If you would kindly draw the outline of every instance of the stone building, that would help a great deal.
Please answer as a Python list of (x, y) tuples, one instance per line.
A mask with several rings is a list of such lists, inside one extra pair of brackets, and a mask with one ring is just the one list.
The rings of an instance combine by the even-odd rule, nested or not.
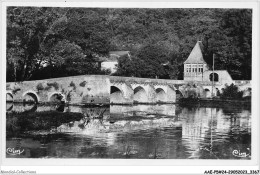
[(119, 58), (126, 55), (126, 56), (130, 57), (130, 51), (110, 51), (108, 57), (100, 57), (96, 59), (96, 63), (97, 61), (101, 70), (110, 70), (111, 72), (111, 74), (117, 71), (117, 66)]
[(203, 46), (201, 41), (198, 41), (192, 50), (189, 56), (185, 62), (184, 63), (184, 80), (191, 81), (213, 81), (213, 76), (215, 82), (219, 82), (221, 84), (230, 84), (233, 82), (232, 78), (229, 73), (225, 70), (214, 70), (214, 74), (212, 70), (211, 70), (206, 62), (203, 57)]

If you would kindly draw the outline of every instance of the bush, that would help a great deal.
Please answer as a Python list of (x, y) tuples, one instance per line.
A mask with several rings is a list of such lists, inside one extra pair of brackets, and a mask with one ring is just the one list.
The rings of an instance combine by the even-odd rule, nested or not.
[(223, 91), (220, 95), (221, 98), (226, 99), (242, 99), (243, 95), (243, 92), (238, 90), (238, 87), (232, 83), (232, 84), (228, 86), (227, 84), (226, 86), (223, 90)]
[(78, 121), (84, 117), (85, 116), (81, 113), (65, 112), (51, 111), (46, 111), (42, 112), (28, 112), (16, 113), (18, 112), (7, 113), (7, 133), (8, 135), (12, 134), (13, 128), (16, 129), (16, 133), (22, 133), (23, 131), (40, 130), (49, 130), (53, 127), (57, 127), (64, 123), (68, 123), (72, 121)]

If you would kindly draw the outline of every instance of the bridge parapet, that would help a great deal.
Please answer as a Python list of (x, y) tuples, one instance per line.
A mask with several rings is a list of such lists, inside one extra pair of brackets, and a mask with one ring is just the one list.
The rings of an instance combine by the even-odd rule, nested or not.
[[(212, 89), (212, 82), (208, 81), (201, 82), (201, 81), (174, 80), (162, 79), (137, 78), (135, 77), (123, 77), (99, 75), (82, 75), (78, 76), (66, 77), (32, 81), (16, 82), (6, 83), (6, 99), (9, 101), (23, 102), (25, 100), (32, 100), (36, 102), (44, 102), (55, 101), (56, 98), (64, 99), (64, 101), (72, 104), (101, 103), (107, 103), (111, 102), (116, 103), (123, 103), (132, 104), (135, 100), (144, 103), (154, 103), (158, 102), (171, 103), (175, 103), (178, 98), (186, 98), (192, 96), (201, 98), (210, 97), (211, 92), (215, 93), (218, 90), (220, 90), (226, 86), (218, 82), (214, 82), (214, 89)], [(251, 91), (251, 81), (239, 81), (234, 81), (235, 84), (239, 86), (239, 89), (244, 90)]]
[(196, 84), (210, 83), (210, 82), (192, 81), (183, 80), (179, 80), (161, 79), (157, 79), (143, 78), (131, 77), (127, 77), (111, 76), (110, 78), (110, 82), (113, 83), (118, 82), (134, 84), (143, 84), (160, 85), (178, 85), (187, 84), (191, 83)]

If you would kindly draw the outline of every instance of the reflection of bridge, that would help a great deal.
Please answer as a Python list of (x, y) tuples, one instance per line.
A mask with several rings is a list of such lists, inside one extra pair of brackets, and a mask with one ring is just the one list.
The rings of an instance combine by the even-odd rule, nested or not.
[(66, 112), (81, 113), (85, 115), (83, 116), (88, 116), (92, 117), (99, 116), (102, 112), (102, 114), (104, 118), (115, 117), (123, 118), (124, 117), (135, 116), (139, 116), (154, 117), (155, 115), (160, 116), (175, 116), (176, 114), (176, 105), (174, 104), (166, 104), (160, 105), (162, 104), (152, 105), (139, 105), (141, 104), (135, 105), (114, 105), (98, 107), (83, 106), (71, 105), (41, 105), (33, 104), (11, 103), (7, 103), (6, 106), (6, 112), (16, 112), (20, 113), (25, 112), (38, 112), (55, 111)]
[[(212, 94), (216, 95), (225, 85), (215, 82), (214, 88), (211, 87), (212, 83), (209, 81), (204, 82), (200, 81), (171, 80), (139, 78), (133, 77), (118, 77), (99, 75), (86, 75), (84, 76), (80, 76), (57, 78), (42, 80), (7, 83), (6, 87), (7, 101), (24, 102), (22, 101), (45, 102), (56, 102), (62, 100), (71, 104), (86, 104), (95, 103), (106, 104), (110, 103), (117, 104), (150, 103), (175, 103), (180, 98), (194, 97), (205, 98), (210, 98)], [(246, 88), (242, 90), (249, 90), (248, 82), (244, 83), (239, 82)]]

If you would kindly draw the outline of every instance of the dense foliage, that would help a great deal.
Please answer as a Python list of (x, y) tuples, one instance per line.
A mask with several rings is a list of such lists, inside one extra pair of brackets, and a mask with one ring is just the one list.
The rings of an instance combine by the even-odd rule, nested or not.
[(26, 131), (34, 131), (39, 130), (43, 131), (46, 130), (50, 130), (54, 128), (56, 128), (65, 123), (69, 123), (72, 121), (78, 121), (85, 117), (82, 113), (68, 112), (49, 111), (39, 112), (33, 112), (27, 111), (25, 112), (16, 112), (6, 113), (8, 120), (7, 118), (6, 125), (6, 131), (7, 137), (15, 136), (19, 136), (22, 133)]
[(232, 84), (228, 86), (228, 85), (224, 88), (222, 89), (222, 93), (220, 95), (221, 98), (226, 99), (241, 99), (243, 96), (243, 92), (241, 91), (239, 91), (238, 87), (232, 83)]
[(158, 78), (182, 79), (183, 67), (183, 63), (186, 59), (197, 41), (201, 40), (204, 45), (205, 60), (211, 65), (213, 52), (215, 53), (216, 69), (227, 69), (233, 79), (251, 79), (252, 13), (250, 9), (131, 9), (59, 8), (32, 7), (9, 7), (7, 10), (7, 81), (19, 81), (48, 78), (67, 76), (85, 74), (104, 74), (107, 72), (101, 72), (95, 60), (96, 57), (107, 56), (109, 51), (114, 50), (129, 50), (131, 53), (131, 58), (125, 57), (119, 59), (118, 70), (115, 75)]

